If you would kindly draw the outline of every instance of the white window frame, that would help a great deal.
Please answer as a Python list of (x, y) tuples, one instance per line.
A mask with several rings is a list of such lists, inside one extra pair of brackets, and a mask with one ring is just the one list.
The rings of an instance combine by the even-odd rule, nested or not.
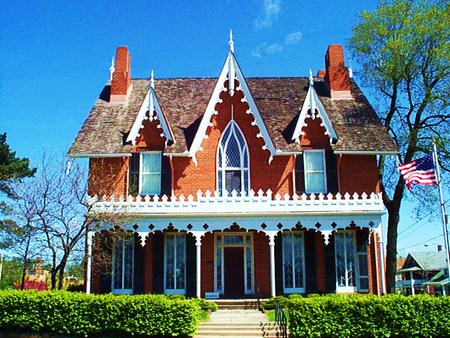
[[(216, 179), (218, 190), (222, 194), (226, 189), (226, 172), (233, 171), (239, 171), (241, 180), (241, 192), (248, 194), (250, 187), (250, 155), (247, 143), (243, 133), (234, 120), (231, 120), (225, 129), (219, 141), (216, 157), (217, 168)], [(232, 137), (236, 140), (240, 150), (239, 156), (240, 162), (240, 167), (227, 167), (226, 162), (226, 155), (229, 142)], [(231, 129), (227, 139), (222, 139), (228, 130)], [(239, 141), (238, 132), (245, 143), (243, 145)], [(247, 156), (247, 166), (244, 165), (245, 153)], [(221, 183), (219, 177), (221, 176), (222, 178)], [(227, 191), (229, 195), (232, 191)]]
[[(306, 192), (307, 194), (314, 193), (326, 193), (327, 191), (327, 187), (326, 166), (325, 151), (323, 150), (304, 150), (303, 153), (304, 176), (305, 193)], [(321, 153), (322, 155), (321, 159), (322, 157), (323, 170), (307, 170), (308, 159), (308, 155), (313, 153)], [(323, 175), (323, 189), (319, 190), (313, 190), (308, 187), (308, 175), (313, 174), (317, 174), (320, 173)]]
[[(121, 233), (116, 235), (113, 240), (112, 261), (112, 271), (111, 288), (113, 294), (133, 294), (134, 280), (134, 248), (135, 242), (133, 233)], [(121, 252), (120, 253), (122, 258), (121, 261), (121, 268), (120, 266), (122, 276), (121, 287), (115, 287), (115, 267), (117, 263), (116, 258), (117, 243), (119, 243)], [(132, 284), (131, 288), (124, 288), (125, 280), (126, 264), (131, 264), (131, 284)], [(131, 262), (126, 262), (126, 243), (132, 246)]]
[[(187, 242), (185, 233), (173, 232), (164, 233), (164, 294), (186, 294), (186, 285), (187, 281), (186, 274), (187, 270), (186, 269)], [(167, 236), (173, 236), (175, 240), (174, 249), (175, 247), (174, 253), (175, 257), (174, 262), (175, 260), (174, 267), (174, 279), (175, 277), (174, 283), (176, 286), (176, 274), (177, 250), (176, 252), (177, 241), (181, 239), (184, 241), (184, 265), (183, 263), (184, 271), (184, 279), (183, 283), (185, 288), (173, 288), (171, 289), (167, 288), (167, 268), (168, 270), (167, 263)]]
[[(359, 266), (357, 248), (356, 232), (352, 230), (344, 230), (335, 232), (335, 239), (337, 235), (344, 236), (344, 261), (346, 278), (345, 279), (345, 285), (340, 287), (340, 283), (338, 273), (337, 251), (337, 247), (335, 244), (335, 259), (336, 281), (336, 293), (354, 293), (359, 291), (358, 285), (359, 283)], [(355, 285), (351, 286), (348, 285), (348, 281), (349, 279), (347, 275), (349, 270), (348, 265), (346, 251), (347, 243), (347, 239), (346, 234), (352, 234), (353, 250), (352, 254), (355, 266), (354, 267), (354, 275)]]
[[(305, 243), (304, 232), (298, 231), (290, 231), (282, 233), (282, 259), (283, 281), (283, 287), (284, 293), (306, 293), (306, 269), (305, 264), (306, 266), (305, 257)], [(295, 263), (294, 246), (291, 247), (292, 259), (291, 263), (293, 268), (292, 274), (294, 279), (293, 281), (294, 287), (290, 288), (286, 288), (285, 277), (285, 261), (286, 257), (284, 241), (284, 236), (287, 235), (292, 236), (297, 235), (301, 235), (302, 244), (302, 248), (301, 257), (303, 264), (302, 270), (301, 272), (303, 276), (303, 287), (299, 288), (295, 287), (296, 282), (295, 281)]]
[[(158, 151), (153, 151), (149, 152), (144, 152), (140, 153), (139, 170), (139, 194), (144, 195), (148, 195), (152, 196), (161, 194), (161, 182), (162, 152)], [(149, 155), (159, 155), (159, 171), (156, 171), (144, 172), (143, 167), (143, 157)], [(143, 192), (143, 176), (145, 175), (156, 175), (160, 178), (157, 180), (158, 184), (157, 191), (148, 193), (149, 192)]]
[[(244, 251), (244, 290), (245, 294), (254, 294), (254, 286), (255, 284), (254, 279), (255, 275), (254, 266), (254, 248), (253, 233), (231, 232), (220, 233), (215, 233), (214, 238), (214, 289), (216, 293), (225, 294), (225, 275), (224, 266), (225, 262), (224, 247), (243, 247)], [(225, 244), (223, 238), (227, 236), (238, 236), (242, 237), (242, 243), (234, 244)], [(247, 261), (248, 255), (250, 255), (251, 265), (251, 271), (250, 284), (247, 277), (248, 266)], [(220, 281), (221, 289), (218, 288), (218, 277), (217, 272), (218, 268), (218, 264), (220, 264), (221, 273), (221, 277)], [(217, 238), (221, 238), (220, 246), (217, 243)], [(220, 257), (218, 257), (218, 249), (220, 252)], [(249, 243), (247, 243), (247, 238), (249, 238)]]

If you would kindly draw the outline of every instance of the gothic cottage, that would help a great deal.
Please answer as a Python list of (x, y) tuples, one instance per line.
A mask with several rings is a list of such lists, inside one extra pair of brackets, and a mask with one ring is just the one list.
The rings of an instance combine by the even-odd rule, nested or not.
[(230, 48), (218, 78), (137, 79), (130, 76), (130, 53), (126, 47), (118, 47), (111, 75), (69, 151), (69, 156), (89, 158), (89, 197), (93, 204), (92, 216), (107, 215), (87, 235), (87, 263), (86, 286), (88, 292), (125, 294), (146, 293), (174, 293), (197, 297), (265, 297), (294, 293), (381, 293), (383, 281), (383, 256), (379, 245), (384, 211), (377, 171), (377, 155), (396, 153), (395, 146), (359, 87), (351, 78), (345, 65), (342, 45), (330, 45), (325, 55), (325, 69), (304, 77), (246, 77), (238, 64), (231, 39)]

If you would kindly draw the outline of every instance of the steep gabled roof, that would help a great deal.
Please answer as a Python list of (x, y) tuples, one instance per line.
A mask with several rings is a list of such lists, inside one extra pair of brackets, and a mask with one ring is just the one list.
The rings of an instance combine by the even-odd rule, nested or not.
[[(149, 79), (132, 79), (132, 89), (126, 104), (109, 104), (110, 85), (107, 83), (78, 134), (69, 152), (71, 156), (114, 155), (131, 152), (132, 146), (127, 139), (142, 107), (149, 87)], [(331, 146), (335, 152), (395, 153), (397, 149), (371, 106), (357, 85), (352, 81), (351, 88), (353, 100), (334, 100), (329, 97), (323, 78), (315, 77), (314, 88), (339, 140)], [(309, 88), (307, 77), (294, 77), (245, 78), (254, 105), (257, 109), (263, 125), (278, 154), (285, 152), (297, 152), (301, 150), (296, 142), (292, 142), (292, 136)], [(217, 78), (175, 78), (175, 79), (155, 79), (155, 94), (176, 142), (166, 146), (165, 152), (170, 153), (188, 154), (194, 139), (215, 87), (219, 82)]]

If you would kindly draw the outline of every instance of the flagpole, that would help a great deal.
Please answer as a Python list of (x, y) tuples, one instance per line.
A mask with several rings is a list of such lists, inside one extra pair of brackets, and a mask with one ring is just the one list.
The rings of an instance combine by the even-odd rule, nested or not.
[(448, 236), (447, 221), (447, 217), (446, 217), (444, 201), (441, 183), (440, 170), (438, 159), (436, 141), (437, 140), (433, 139), (433, 150), (434, 148), (433, 156), (435, 164), (437, 180), (438, 184), (440, 199), (442, 217), (443, 227), (444, 242), (446, 254), (447, 270), (447, 277), (449, 281), (450, 267), (449, 244)]

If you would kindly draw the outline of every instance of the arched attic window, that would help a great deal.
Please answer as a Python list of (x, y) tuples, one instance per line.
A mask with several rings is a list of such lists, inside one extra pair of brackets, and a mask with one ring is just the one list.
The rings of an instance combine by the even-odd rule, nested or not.
[(231, 120), (220, 139), (217, 156), (217, 185), (220, 195), (223, 196), (226, 190), (229, 194), (234, 190), (239, 193), (243, 192), (248, 193), (249, 189), (249, 153), (247, 144), (241, 131), (235, 122)]

